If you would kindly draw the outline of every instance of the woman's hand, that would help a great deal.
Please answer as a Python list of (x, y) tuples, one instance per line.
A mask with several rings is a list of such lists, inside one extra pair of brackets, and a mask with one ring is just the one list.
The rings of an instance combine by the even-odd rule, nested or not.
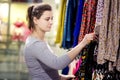
[(74, 80), (75, 76), (73, 75), (66, 75), (60, 74), (61, 80)]
[(96, 38), (95, 35), (95, 33), (88, 33), (90, 34), (86, 34), (81, 42), (85, 45), (89, 44), (90, 42)]

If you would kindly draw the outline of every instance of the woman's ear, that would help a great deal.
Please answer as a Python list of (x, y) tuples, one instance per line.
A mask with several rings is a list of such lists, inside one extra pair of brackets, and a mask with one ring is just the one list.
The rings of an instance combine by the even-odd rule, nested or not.
[(33, 17), (33, 21), (36, 26), (37, 23), (37, 18), (35, 17)]

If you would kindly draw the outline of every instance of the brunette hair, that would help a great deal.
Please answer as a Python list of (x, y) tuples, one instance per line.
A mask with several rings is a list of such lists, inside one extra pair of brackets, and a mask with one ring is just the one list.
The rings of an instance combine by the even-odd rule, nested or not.
[(27, 13), (27, 17), (26, 17), (28, 21), (28, 27), (30, 30), (35, 29), (34, 22), (33, 21), (33, 17), (36, 17), (38, 20), (40, 18), (44, 11), (51, 11), (52, 9), (52, 7), (48, 4), (42, 3), (38, 3), (40, 4), (29, 6), (31, 7), (28, 7)]

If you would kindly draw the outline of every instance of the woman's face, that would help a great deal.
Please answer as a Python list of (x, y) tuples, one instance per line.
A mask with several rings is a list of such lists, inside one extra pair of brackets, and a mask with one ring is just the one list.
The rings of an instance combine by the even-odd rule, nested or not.
[(44, 11), (41, 17), (38, 19), (35, 18), (34, 20), (35, 24), (37, 30), (40, 30), (44, 32), (49, 32), (53, 23), (53, 15), (52, 11)]

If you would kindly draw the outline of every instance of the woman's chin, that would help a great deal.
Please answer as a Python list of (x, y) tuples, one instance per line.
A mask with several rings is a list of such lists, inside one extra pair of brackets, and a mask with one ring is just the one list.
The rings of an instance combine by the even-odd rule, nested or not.
[(50, 32), (52, 30), (50, 29), (48, 30), (46, 30), (46, 32)]

